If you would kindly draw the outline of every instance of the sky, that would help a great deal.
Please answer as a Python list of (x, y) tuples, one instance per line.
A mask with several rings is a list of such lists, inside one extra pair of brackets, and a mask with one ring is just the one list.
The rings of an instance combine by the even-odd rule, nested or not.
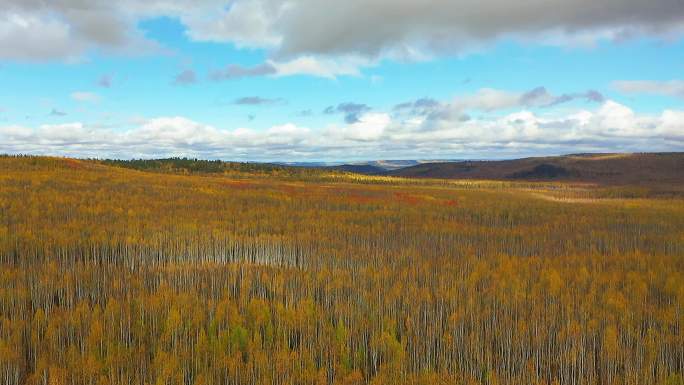
[(684, 3), (680, 0), (374, 0), (145, 0), (0, 0), (0, 153), (52, 155), (88, 158), (155, 158), (175, 156), (244, 161), (355, 161), (386, 159), (495, 159), (591, 152), (684, 151)]

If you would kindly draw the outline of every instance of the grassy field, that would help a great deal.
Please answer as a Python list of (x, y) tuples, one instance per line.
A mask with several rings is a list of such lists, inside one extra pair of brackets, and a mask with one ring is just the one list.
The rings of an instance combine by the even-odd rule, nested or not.
[(318, 170), (298, 171), (290, 168), (208, 164), (139, 164), (36, 157), (0, 157), (0, 383), (5, 384), (661, 384), (683, 384), (684, 364), (684, 196), (636, 185), (607, 186), (585, 183), (418, 179), (366, 176)]

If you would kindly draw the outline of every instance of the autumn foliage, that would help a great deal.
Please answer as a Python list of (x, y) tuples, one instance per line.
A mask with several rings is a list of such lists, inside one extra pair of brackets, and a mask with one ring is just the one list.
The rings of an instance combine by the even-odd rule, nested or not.
[(321, 174), (267, 175), (249, 170), (188, 175), (142, 171), (91, 161), (28, 157), (0, 157), (0, 384), (454, 384), (683, 384), (684, 360), (684, 199), (606, 198), (604, 192), (583, 186), (483, 182), (451, 183)]

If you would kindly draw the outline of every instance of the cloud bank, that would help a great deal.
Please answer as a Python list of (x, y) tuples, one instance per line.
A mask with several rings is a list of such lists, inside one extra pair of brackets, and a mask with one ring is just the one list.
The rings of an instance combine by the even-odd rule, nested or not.
[[(355, 57), (370, 60), (381, 58), (421, 58), (456, 53), (503, 39), (562, 45), (590, 45), (605, 39), (617, 41), (644, 36), (653, 36), (664, 39), (681, 36), (684, 31), (684, 8), (679, 0), (536, 0), (521, 2), (501, 0), (431, 0), (422, 3), (411, 0), (235, 0), (228, 3), (222, 0), (176, 1), (160, 0), (123, 0), (114, 2), (106, 0), (1, 0), (0, 5), (0, 59), (25, 60), (66, 60), (76, 58), (94, 49), (112, 52), (144, 51), (156, 44), (145, 38), (137, 26), (139, 21), (162, 16), (177, 18), (186, 28), (187, 36), (193, 40), (231, 43), (239, 47), (267, 49), (275, 62), (290, 62), (302, 58), (320, 63), (326, 60)], [(228, 71), (228, 75), (240, 76), (240, 70)], [(256, 72), (268, 72), (264, 67)]]
[[(457, 114), (433, 121), (418, 109), (416, 113), (367, 111), (360, 113), (356, 121), (313, 129), (289, 123), (258, 130), (246, 128), (222, 129), (183, 117), (162, 117), (146, 120), (133, 127), (123, 130), (79, 123), (47, 124), (33, 128), (20, 125), (0, 126), (0, 153), (52, 154), (82, 157), (112, 157), (116, 158), (186, 156), (235, 160), (343, 160), (397, 158), (452, 158), (457, 157), (492, 158), (592, 151), (671, 151), (684, 149), (684, 111), (667, 110), (657, 115), (642, 115), (619, 103), (607, 99), (594, 110), (581, 109), (564, 115), (545, 115), (523, 109), (493, 117), (464, 118)], [(414, 109), (426, 104), (430, 108), (435, 104), (425, 99), (413, 104)]]

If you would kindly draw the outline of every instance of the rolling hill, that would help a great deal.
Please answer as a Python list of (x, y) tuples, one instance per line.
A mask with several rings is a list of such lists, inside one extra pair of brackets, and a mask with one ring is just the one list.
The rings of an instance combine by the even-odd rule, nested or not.
[(617, 185), (635, 184), (639, 185), (656, 183), (663, 184), (684, 184), (684, 153), (635, 153), (633, 154), (576, 154), (553, 157), (538, 157), (497, 161), (472, 161), (437, 163), (427, 163), (387, 172), (386, 175), (416, 178), (473, 179), (546, 181), (550, 180), (584, 182)]

